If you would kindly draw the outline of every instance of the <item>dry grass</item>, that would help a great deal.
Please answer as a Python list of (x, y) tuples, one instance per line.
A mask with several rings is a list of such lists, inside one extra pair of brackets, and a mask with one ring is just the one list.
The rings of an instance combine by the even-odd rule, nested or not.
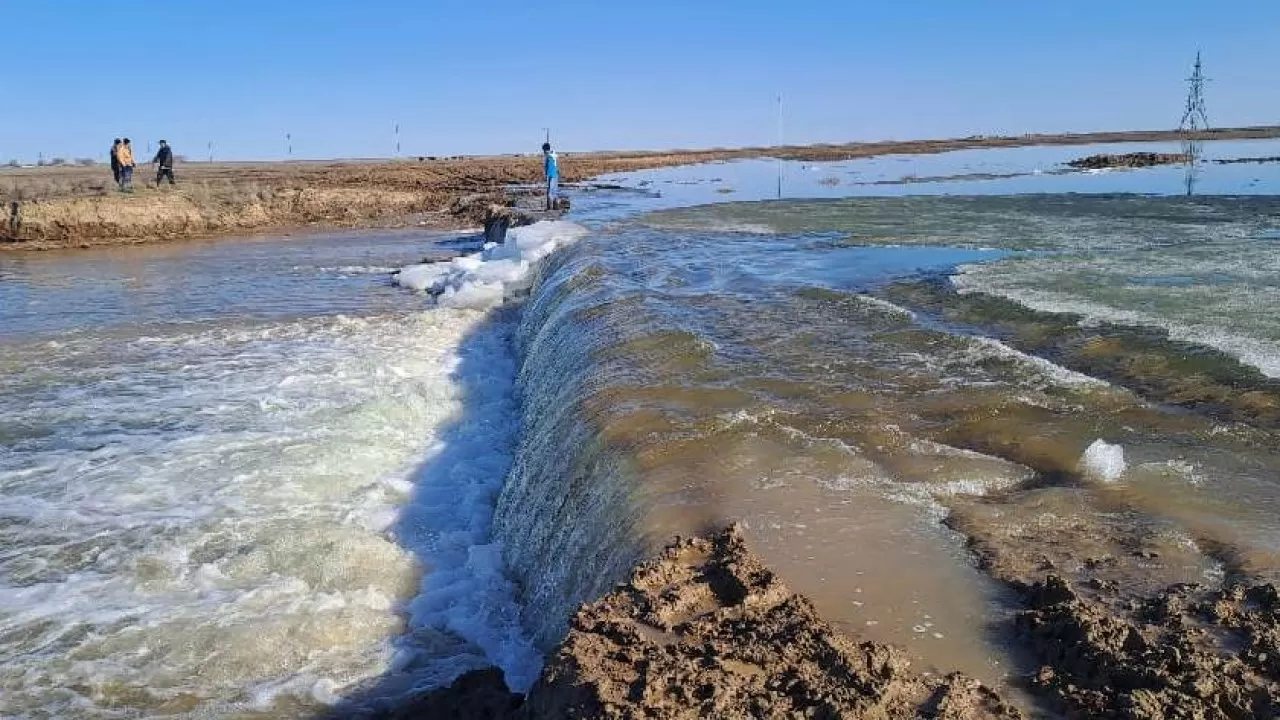
[[(462, 222), (448, 215), (459, 199), (474, 195), (502, 193), (507, 186), (541, 182), (542, 168), (540, 155), (386, 161), (327, 161), (259, 163), (178, 163), (176, 188), (154, 186), (155, 169), (144, 164), (134, 173), (136, 193), (118, 193), (107, 165), (28, 168), (0, 167), (0, 248), (32, 249), (168, 239), (321, 223), (348, 225), (371, 224), (411, 214), (428, 216), (438, 223)], [(1177, 134), (1163, 131), (920, 141), (759, 148), (562, 154), (562, 179), (571, 183), (608, 173), (763, 156), (812, 161), (839, 160), (893, 153), (931, 153), (968, 148), (1174, 139)], [(1211, 132), (1205, 136), (1218, 139), (1278, 137), (1280, 126)], [(8, 208), (17, 203), (20, 222), (12, 223)]]

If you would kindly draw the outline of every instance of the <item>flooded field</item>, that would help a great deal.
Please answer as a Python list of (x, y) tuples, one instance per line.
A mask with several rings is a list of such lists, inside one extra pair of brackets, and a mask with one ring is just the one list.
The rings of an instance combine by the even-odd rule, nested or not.
[[(1063, 161), (1113, 147), (975, 151), (812, 164), (749, 161), (630, 173), (577, 192), (573, 220), (448, 265), (420, 261), (456, 255), (458, 238), (429, 233), (371, 233), (0, 258), (0, 648), (0, 710), (16, 717), (297, 717), (446, 684), (464, 670), (497, 663), (517, 689), (528, 687), (577, 604), (598, 597), (670, 537), (742, 521), (751, 547), (829, 620), (854, 635), (903, 645), (922, 668), (965, 671), (1002, 687), (1035, 669), (1011, 631), (1021, 586), (1053, 572), (1136, 599), (1175, 583), (1280, 580), (1280, 328), (1271, 309), (1280, 298), (1280, 181), (1274, 164), (1206, 165), (1196, 197), (1183, 197), (1179, 167), (1088, 174), (1060, 172)], [(1209, 158), (1277, 155), (1273, 143), (1208, 143)]]

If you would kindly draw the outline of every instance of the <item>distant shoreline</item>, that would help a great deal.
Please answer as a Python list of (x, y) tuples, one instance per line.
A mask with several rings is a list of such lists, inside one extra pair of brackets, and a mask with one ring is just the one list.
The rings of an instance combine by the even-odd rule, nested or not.
[[(149, 166), (138, 167), (135, 194), (121, 194), (113, 188), (109, 171), (104, 165), (0, 168), (0, 250), (48, 250), (236, 236), (310, 228), (395, 227), (409, 225), (446, 229), (474, 226), (476, 219), (467, 215), (478, 197), (502, 202), (507, 186), (539, 183), (542, 163), (537, 155), (427, 159), (179, 163), (177, 188), (146, 186), (153, 171)], [(997, 136), (796, 146), (562, 153), (562, 179), (572, 183), (611, 173), (720, 161), (766, 157), (804, 161), (835, 161), (893, 154), (931, 154), (967, 149), (1177, 141), (1183, 137), (1175, 130), (1128, 131)], [(1194, 136), (1202, 140), (1280, 139), (1279, 125), (1210, 130)]]

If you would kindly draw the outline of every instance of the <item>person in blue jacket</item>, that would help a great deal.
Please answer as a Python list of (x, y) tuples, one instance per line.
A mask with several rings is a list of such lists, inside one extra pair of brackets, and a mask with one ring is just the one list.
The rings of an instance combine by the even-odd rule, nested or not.
[(544, 159), (544, 171), (546, 179), (547, 194), (546, 209), (550, 210), (555, 208), (558, 197), (558, 190), (559, 172), (557, 155), (552, 149), (550, 143), (543, 143), (542, 148)]

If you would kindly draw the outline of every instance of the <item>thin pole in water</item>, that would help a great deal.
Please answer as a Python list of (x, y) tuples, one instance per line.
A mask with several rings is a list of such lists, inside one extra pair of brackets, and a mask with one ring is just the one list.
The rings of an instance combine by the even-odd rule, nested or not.
[(783, 162), (780, 155), (783, 144), (783, 107), (782, 94), (777, 94), (777, 146), (779, 155), (777, 158), (777, 198), (781, 200), (782, 194), (783, 170)]

